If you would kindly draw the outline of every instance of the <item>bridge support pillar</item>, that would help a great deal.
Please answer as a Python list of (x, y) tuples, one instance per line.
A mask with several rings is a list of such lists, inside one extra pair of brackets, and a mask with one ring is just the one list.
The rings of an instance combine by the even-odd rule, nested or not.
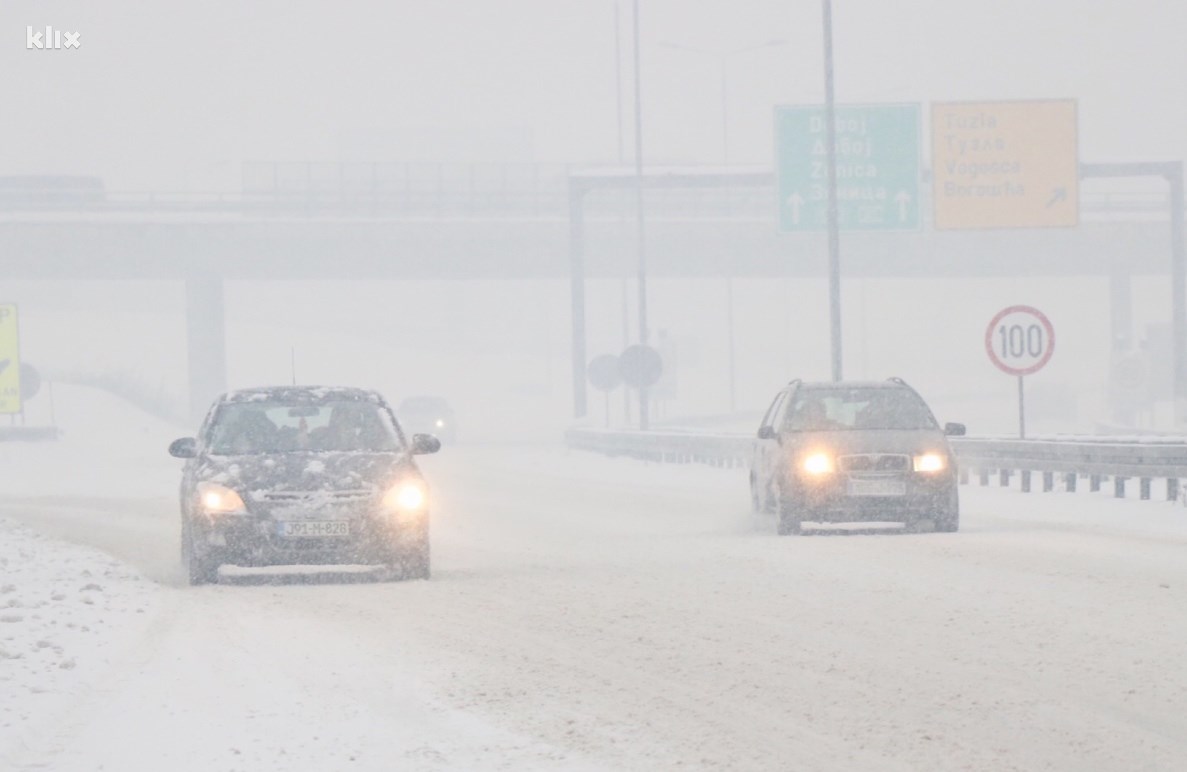
[(214, 397), (226, 390), (226, 356), (223, 282), (220, 278), (203, 277), (192, 277), (185, 280), (188, 377), (189, 414), (195, 422), (202, 420)]

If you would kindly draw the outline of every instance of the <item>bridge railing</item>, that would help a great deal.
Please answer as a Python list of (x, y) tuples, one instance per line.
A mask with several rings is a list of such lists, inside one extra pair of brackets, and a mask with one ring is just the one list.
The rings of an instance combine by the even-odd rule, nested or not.
[[(98, 177), (0, 177), (0, 212), (172, 213), (183, 212), (238, 214), (261, 216), (457, 217), (542, 217), (560, 219), (568, 217), (569, 185), (574, 177), (630, 174), (621, 168), (538, 163), (357, 163), (251, 162), (243, 164), (239, 191), (156, 190), (152, 191), (107, 190)], [(773, 222), (776, 203), (772, 184), (738, 186), (674, 186), (647, 192), (648, 214), (655, 217), (734, 218)], [(1167, 193), (1103, 187), (1101, 182), (1081, 192), (1081, 210), (1089, 217), (1101, 216), (1129, 218), (1165, 216)], [(585, 215), (590, 218), (633, 217), (634, 193), (630, 188), (589, 190), (584, 197)], [(715, 166), (681, 168), (680, 172), (712, 171)], [(647, 173), (666, 171), (663, 167), (653, 167)], [(922, 201), (925, 214), (931, 207)]]
[[(1087, 479), (1091, 491), (1099, 491), (1105, 481), (1111, 481), (1115, 497), (1125, 497), (1127, 480), (1138, 479), (1140, 498), (1151, 499), (1153, 479), (1164, 480), (1166, 500), (1178, 500), (1181, 492), (1180, 480), (1187, 477), (1187, 438), (1156, 437), (1108, 438), (1069, 436), (1055, 436), (1030, 439), (994, 438), (952, 438), (951, 444), (957, 460), (961, 482), (966, 484), (975, 477), (984, 486), (995, 476), (1001, 485), (1009, 485), (1013, 475), (1019, 474), (1022, 491), (1032, 491), (1032, 475), (1040, 475), (1042, 491), (1053, 491), (1059, 478), (1064, 490), (1075, 492), (1079, 480)], [(664, 463), (701, 463), (727, 468), (748, 466), (755, 440), (748, 435), (668, 431), (650, 432), (573, 428), (564, 435), (569, 448)]]

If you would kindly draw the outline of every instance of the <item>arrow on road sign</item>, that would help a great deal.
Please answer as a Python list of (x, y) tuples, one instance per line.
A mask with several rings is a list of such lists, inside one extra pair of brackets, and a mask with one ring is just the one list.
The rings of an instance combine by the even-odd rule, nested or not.
[(908, 205), (912, 199), (911, 195), (904, 190), (900, 190), (896, 195), (894, 199), (899, 206), (899, 222), (906, 222), (908, 215)]
[(8, 367), (11, 363), (11, 359), (6, 359), (0, 362), (0, 374), (2, 374)]
[(797, 192), (795, 192), (787, 199), (792, 211), (792, 219), (793, 223), (798, 224), (800, 221), (800, 213), (801, 207), (804, 201), (803, 197)]
[(1058, 203), (1067, 199), (1067, 189), (1063, 187), (1054, 189), (1051, 197), (1045, 206), (1049, 208)]

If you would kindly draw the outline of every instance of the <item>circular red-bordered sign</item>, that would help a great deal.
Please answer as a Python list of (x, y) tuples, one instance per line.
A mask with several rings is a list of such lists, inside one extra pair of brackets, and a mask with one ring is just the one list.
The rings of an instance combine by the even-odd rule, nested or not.
[(1055, 343), (1054, 329), (1049, 319), (1038, 309), (1024, 305), (1015, 305), (1002, 310), (990, 321), (985, 334), (985, 347), (991, 361), (1000, 369), (1010, 375), (1024, 376), (1035, 373), (1047, 364), (1053, 354)]

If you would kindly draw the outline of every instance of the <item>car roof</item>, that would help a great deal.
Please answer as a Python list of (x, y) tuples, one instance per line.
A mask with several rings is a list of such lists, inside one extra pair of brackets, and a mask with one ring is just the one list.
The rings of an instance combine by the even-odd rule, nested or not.
[(264, 402), (322, 403), (333, 401), (365, 401), (379, 403), (384, 401), (377, 391), (353, 387), (325, 386), (271, 386), (249, 388), (228, 392), (219, 397), (219, 403), (241, 403)]
[(894, 381), (834, 381), (804, 382), (798, 385), (800, 389), (814, 390), (855, 389), (864, 390), (868, 389), (912, 391), (910, 387), (903, 383)]

